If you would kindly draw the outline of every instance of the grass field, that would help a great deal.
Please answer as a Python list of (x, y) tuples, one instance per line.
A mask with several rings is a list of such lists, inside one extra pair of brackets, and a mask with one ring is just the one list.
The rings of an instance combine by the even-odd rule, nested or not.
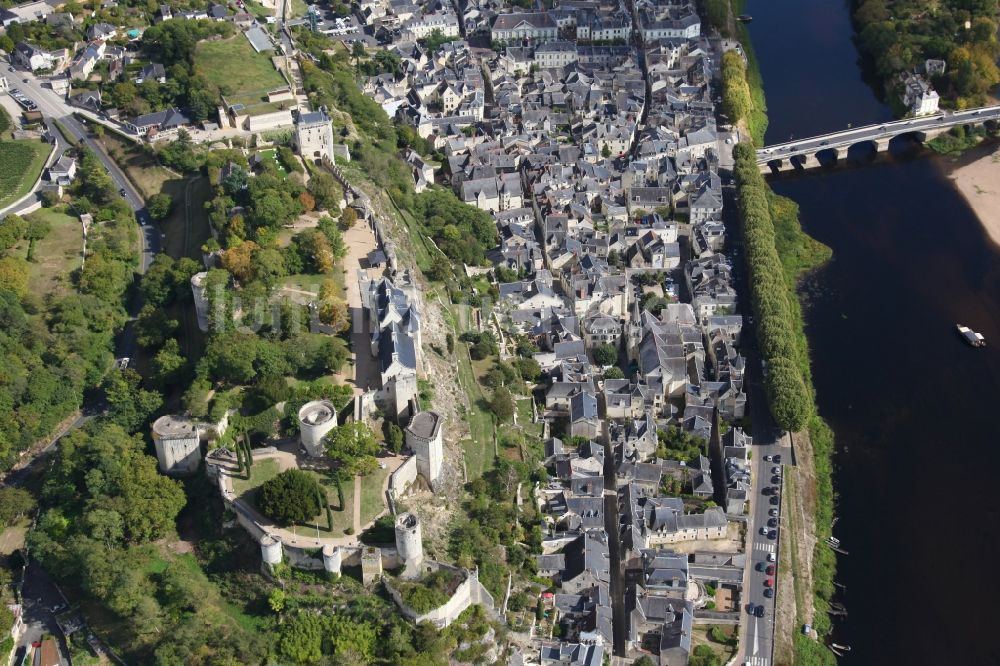
[[(309, 522), (294, 526), (296, 530), (315, 530), (317, 526), (321, 535), (341, 536), (353, 523), (353, 480), (346, 481), (343, 486), (345, 505), (343, 510), (339, 510), (339, 501), (336, 484), (324, 475), (308, 471), (317, 481), (324, 490), (332, 510), (333, 530), (329, 530), (325, 508)], [(261, 485), (278, 474), (278, 463), (272, 459), (261, 459), (253, 463), (249, 480), (240, 474), (232, 477), (233, 488), (236, 495), (254, 505), (254, 491)], [(362, 501), (364, 504), (366, 483), (363, 478), (362, 489)], [(378, 482), (381, 490), (381, 478), (385, 475), (385, 470), (378, 470), (382, 475)], [(364, 523), (364, 506), (361, 519)], [(370, 479), (380, 475), (374, 473)]]
[(285, 178), (287, 178), (288, 174), (284, 164), (278, 157), (276, 149), (273, 148), (260, 151), (261, 158), (273, 160), (278, 172)]
[(195, 72), (204, 76), (207, 81), (218, 88), (230, 103), (242, 103), (248, 106), (260, 103), (266, 103), (266, 92), (286, 85), (285, 79), (274, 67), (268, 55), (257, 53), (244, 36), (241, 34), (225, 40), (200, 42), (195, 52)]
[[(81, 223), (79, 219), (53, 209), (42, 209), (33, 213), (29, 217), (43, 219), (49, 223), (51, 229), (44, 239), (35, 242), (33, 253), (34, 261), (30, 264), (29, 287), (33, 294), (41, 298), (51, 294), (61, 296), (69, 292), (71, 273), (81, 265), (83, 243)], [(29, 243), (22, 241), (17, 248), (18, 255), (26, 258)]]
[(38, 178), (50, 153), (51, 146), (39, 141), (20, 140), (0, 142), (0, 207), (10, 204), (27, 194)]
[(372, 521), (385, 507), (385, 496), (383, 492), (384, 481), (389, 473), (388, 469), (376, 469), (374, 473), (361, 479), (361, 506), (360, 519), (362, 527)]
[[(470, 481), (480, 476), (493, 467), (495, 452), (493, 439), (495, 430), (492, 415), (485, 410), (486, 397), (479, 382), (465, 343), (456, 344), (456, 355), (458, 359), (458, 379), (463, 390), (469, 398), (470, 408), (465, 417), (470, 429), (470, 438), (461, 442), (465, 456), (466, 470)], [(469, 317), (466, 306), (446, 306), (442, 301), (442, 310), (449, 325), (455, 333), (456, 338), (464, 331), (469, 329), (466, 323)]]

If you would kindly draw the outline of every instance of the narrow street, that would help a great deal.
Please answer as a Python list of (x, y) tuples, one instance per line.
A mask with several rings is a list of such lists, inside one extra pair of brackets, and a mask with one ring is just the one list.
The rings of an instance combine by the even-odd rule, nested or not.
[(609, 590), (612, 606), (613, 655), (625, 657), (626, 645), (626, 623), (624, 601), (624, 565), (622, 548), (616, 477), (616, 465), (614, 452), (608, 434), (608, 421), (603, 419), (603, 435), (605, 456), (604, 463), (604, 478), (605, 482), (604, 499), (605, 530), (608, 537), (610, 580)]

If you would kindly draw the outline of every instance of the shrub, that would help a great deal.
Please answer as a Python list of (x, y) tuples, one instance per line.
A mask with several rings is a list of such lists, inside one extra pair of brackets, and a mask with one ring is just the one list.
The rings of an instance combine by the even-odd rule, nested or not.
[(259, 510), (278, 523), (284, 525), (308, 521), (317, 515), (321, 510), (319, 498), (321, 490), (315, 479), (308, 473), (295, 469), (290, 469), (281, 473), (264, 483), (257, 492), (256, 503)]

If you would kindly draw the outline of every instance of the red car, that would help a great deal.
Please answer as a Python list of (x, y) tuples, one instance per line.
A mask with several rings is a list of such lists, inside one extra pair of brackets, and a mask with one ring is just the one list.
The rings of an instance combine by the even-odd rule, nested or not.
[(766, 587), (773, 587), (773, 579), (769, 578), (764, 581), (765, 588)]
[(765, 570), (767, 575), (772, 576), (774, 575), (776, 570), (774, 565), (768, 565)]

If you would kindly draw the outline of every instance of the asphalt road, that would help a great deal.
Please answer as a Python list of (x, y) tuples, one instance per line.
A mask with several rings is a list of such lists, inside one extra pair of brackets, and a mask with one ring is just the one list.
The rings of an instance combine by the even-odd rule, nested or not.
[[(784, 592), (783, 584), (787, 581), (777, 562), (767, 562), (769, 554), (777, 560), (781, 530), (777, 529), (776, 540), (760, 534), (760, 528), (767, 525), (770, 510), (781, 506), (770, 504), (770, 496), (762, 493), (764, 487), (774, 486), (772, 469), (776, 464), (763, 459), (779, 453), (782, 466), (793, 463), (789, 439), (776, 426), (769, 412), (767, 399), (763, 386), (762, 368), (756, 346), (755, 327), (749, 312), (749, 295), (748, 272), (743, 260), (741, 238), (737, 227), (731, 227), (730, 255), (737, 275), (737, 289), (743, 304), (744, 324), (741, 334), (740, 349), (747, 359), (747, 374), (745, 384), (751, 415), (753, 442), (751, 464), (752, 491), (749, 502), (747, 530), (747, 566), (743, 574), (744, 592), (742, 602), (743, 621), (740, 626), (740, 659), (736, 663), (757, 666), (770, 666), (773, 658), (774, 608), (776, 598)], [(723, 191), (727, 223), (739, 224), (735, 217), (738, 209), (733, 186), (724, 186)], [(756, 569), (759, 563), (775, 565), (776, 576)], [(771, 598), (764, 597), (765, 582), (771, 578), (775, 596)], [(762, 605), (765, 610), (761, 619), (751, 615), (749, 610)]]

